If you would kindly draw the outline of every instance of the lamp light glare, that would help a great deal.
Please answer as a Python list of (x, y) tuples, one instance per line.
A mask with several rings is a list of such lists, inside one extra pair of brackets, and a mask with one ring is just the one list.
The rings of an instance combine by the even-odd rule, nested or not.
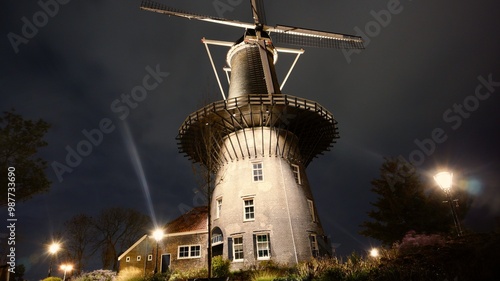
[(69, 264), (62, 264), (60, 267), (61, 270), (68, 271), (72, 271), (73, 269), (73, 265)]
[(447, 172), (440, 172), (434, 176), (434, 178), (437, 183), (442, 189), (446, 191), (450, 189), (452, 185), (452, 183), (453, 173)]
[(60, 244), (55, 242), (53, 243), (49, 246), (49, 251), (52, 255), (53, 254), (57, 253), (60, 249)]
[(164, 236), (164, 233), (162, 229), (158, 229), (153, 232), (153, 236), (156, 241), (160, 241)]
[(379, 255), (379, 250), (376, 248), (372, 248), (370, 251), (370, 256), (374, 258), (377, 258)]

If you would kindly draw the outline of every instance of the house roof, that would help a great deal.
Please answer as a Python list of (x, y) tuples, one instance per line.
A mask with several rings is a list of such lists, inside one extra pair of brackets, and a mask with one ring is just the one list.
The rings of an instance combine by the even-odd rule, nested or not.
[(199, 231), (203, 231), (201, 230), (207, 231), (207, 226), (208, 226), (207, 222), (208, 206), (198, 206), (200, 207), (195, 207), (186, 213), (182, 215), (170, 222), (166, 224), (165, 228), (165, 232), (169, 234), (184, 232)]
[[(208, 216), (208, 206), (201, 206), (199, 207), (195, 207), (189, 211), (173, 220), (165, 225), (165, 237), (182, 235), (186, 235), (203, 232), (208, 232)], [(147, 233), (137, 241), (122, 254), (118, 258), (119, 261), (124, 257), (134, 248), (142, 242), (149, 235)]]

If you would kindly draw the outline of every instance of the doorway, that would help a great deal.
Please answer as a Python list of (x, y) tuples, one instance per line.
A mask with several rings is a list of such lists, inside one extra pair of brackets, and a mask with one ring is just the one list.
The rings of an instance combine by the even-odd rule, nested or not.
[(161, 273), (165, 273), (169, 270), (171, 259), (171, 255), (169, 254), (162, 254), (161, 259)]

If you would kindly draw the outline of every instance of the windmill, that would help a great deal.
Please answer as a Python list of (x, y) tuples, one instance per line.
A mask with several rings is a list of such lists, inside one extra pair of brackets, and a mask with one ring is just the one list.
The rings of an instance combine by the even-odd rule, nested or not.
[[(232, 266), (236, 268), (270, 259), (280, 263), (291, 264), (307, 260), (314, 256), (331, 255), (330, 243), (321, 226), (307, 178), (305, 169), (313, 159), (329, 149), (338, 137), (337, 122), (329, 111), (316, 102), (299, 97), (282, 94), (274, 66), (278, 52), (297, 53), (293, 66), (303, 50), (275, 47), (274, 43), (330, 48), (346, 48), (363, 49), (363, 42), (361, 37), (282, 25), (267, 26), (262, 1), (251, 0), (251, 5), (254, 22), (249, 23), (180, 11), (152, 1), (142, 1), (141, 9), (158, 13), (237, 27), (246, 29), (243, 37), (235, 42), (231, 42), (203, 39), (208, 52), (208, 43), (230, 47), (226, 61), (229, 66), (225, 71), (230, 73), (228, 94), (226, 98), (209, 51), (209, 56), (224, 99), (206, 106), (189, 115), (179, 129), (178, 139), (180, 152), (189, 157), (191, 161), (202, 164), (215, 174), (217, 184), (209, 198), (209, 237), (213, 237), (208, 251), (210, 260), (211, 255), (221, 255), (233, 261)], [(290, 74), (291, 68), (282, 85)]]

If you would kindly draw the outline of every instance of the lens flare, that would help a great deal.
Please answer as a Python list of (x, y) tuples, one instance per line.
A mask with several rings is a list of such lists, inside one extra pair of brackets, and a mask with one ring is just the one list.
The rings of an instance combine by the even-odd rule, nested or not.
[(146, 178), (140, 158), (138, 154), (136, 146), (129, 127), (127, 122), (123, 122), (123, 129), (124, 141), (126, 146), (133, 166), (142, 188), (143, 192), (150, 215), (150, 216), (156, 228), (157, 227), (157, 223), (155, 214), (151, 198), (149, 186)]
[(475, 179), (469, 179), (466, 184), (466, 188), (468, 192), (469, 193), (473, 195), (479, 195), (479, 192), (480, 194), (482, 190), (482, 186), (480, 181)]
[(369, 253), (370, 253), (370, 256), (374, 258), (380, 257), (379, 256), (380, 254), (378, 249), (376, 248), (372, 248)]

